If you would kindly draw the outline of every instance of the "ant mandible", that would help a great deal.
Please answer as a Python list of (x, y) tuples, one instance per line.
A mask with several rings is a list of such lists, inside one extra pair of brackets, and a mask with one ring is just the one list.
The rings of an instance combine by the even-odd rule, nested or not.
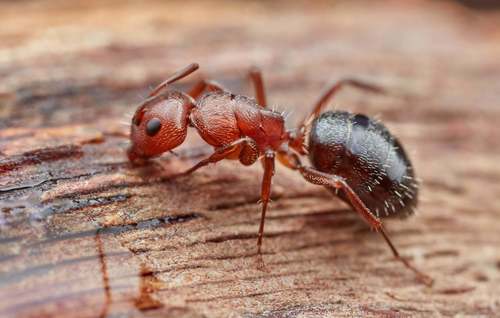
[[(253, 67), (249, 75), (255, 89), (256, 100), (228, 92), (216, 82), (201, 80), (187, 93), (168, 89), (169, 85), (197, 70), (199, 64), (190, 64), (157, 86), (135, 112), (131, 127), (131, 146), (128, 150), (128, 158), (135, 163), (157, 156), (182, 144), (186, 138), (188, 126), (195, 128), (203, 140), (214, 148), (213, 153), (190, 168), (184, 174), (190, 174), (204, 166), (225, 159), (237, 159), (245, 166), (252, 165), (261, 157), (264, 169), (261, 190), (262, 209), (257, 244), (259, 256), (261, 251), (265, 217), (271, 192), (271, 182), (275, 168), (275, 157), (288, 168), (298, 171), (307, 182), (327, 187), (345, 201), (376, 231), (381, 234), (389, 246), (394, 256), (426, 283), (431, 285), (432, 279), (412, 266), (407, 260), (401, 257), (389, 238), (379, 218), (391, 215), (407, 216), (412, 214), (417, 203), (418, 185), (415, 180), (413, 167), (401, 144), (386, 128), (382, 123), (362, 115), (341, 111), (322, 112), (330, 99), (344, 86), (351, 86), (374, 93), (386, 93), (382, 88), (353, 79), (345, 79), (327, 87), (311, 110), (295, 131), (286, 130), (284, 117), (279, 113), (268, 109), (261, 72)], [(304, 166), (299, 158), (307, 154), (313, 166)]]

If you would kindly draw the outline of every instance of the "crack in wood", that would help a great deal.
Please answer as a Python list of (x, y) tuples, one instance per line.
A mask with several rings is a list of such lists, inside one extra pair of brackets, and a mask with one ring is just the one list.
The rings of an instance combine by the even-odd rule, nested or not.
[(130, 231), (146, 229), (152, 229), (165, 226), (166, 225), (173, 225), (188, 222), (200, 218), (204, 218), (203, 214), (193, 212), (189, 213), (185, 213), (177, 215), (171, 215), (152, 218), (124, 224), (102, 227), (100, 227), (86, 231), (66, 233), (62, 235), (55, 234), (53, 235), (49, 235), (46, 239), (33, 243), (27, 247), (34, 247), (46, 244), (53, 244), (57, 242), (87, 237), (91, 237), (95, 235), (96, 231), (99, 231), (100, 235), (115, 235), (125, 233)]
[(94, 171), (94, 172), (65, 177), (57, 177), (45, 179), (34, 183), (17, 185), (16, 186), (0, 188), (0, 194), (9, 193), (29, 189), (34, 189), (49, 183), (54, 184), (60, 181), (66, 180), (70, 180), (81, 179), (81, 178), (94, 176), (102, 173), (102, 171)]
[(210, 302), (222, 300), (230, 300), (248, 298), (255, 298), (259, 296), (263, 296), (276, 294), (280, 294), (289, 292), (306, 291), (313, 291), (317, 290), (326, 289), (322, 286), (317, 287), (305, 287), (287, 288), (283, 288), (279, 290), (270, 291), (266, 292), (259, 292), (240, 295), (223, 296), (207, 298), (198, 298), (186, 299), (186, 302)]
[(78, 158), (84, 155), (80, 146), (76, 145), (63, 145), (49, 148), (43, 148), (31, 151), (18, 155), (8, 157), (0, 160), (0, 174), (13, 170), (15, 170), (28, 165), (35, 165), (49, 161), (53, 161), (71, 158)]
[[(102, 292), (102, 288), (90, 288), (88, 289), (83, 289), (76, 292), (69, 292), (62, 296), (52, 296), (40, 298), (36, 300), (23, 302), (13, 305), (9, 305), (0, 309), (0, 315), (4, 314), (8, 317), (24, 309), (29, 308), (35, 308), (42, 305), (49, 303), (55, 303), (63, 301), (67, 301), (72, 299), (80, 301), (81, 305), (85, 305), (85, 301), (81, 299), (83, 296), (87, 296), (90, 294), (94, 294)], [(114, 285), (113, 290), (118, 292), (123, 291), (129, 290), (134, 286), (126, 285)], [(122, 300), (121, 302), (128, 302), (128, 300)], [(115, 304), (119, 304), (120, 302), (115, 302)]]
[[(245, 281), (252, 282), (260, 280), (266, 280), (276, 278), (290, 277), (307, 274), (317, 273), (317, 270), (307, 270), (303, 271), (288, 272), (277, 274), (268, 274), (256, 276), (249, 277), (245, 277), (237, 280), (241, 281)], [(226, 279), (224, 280), (219, 280), (193, 284), (189, 284), (183, 285), (178, 287), (170, 288), (159, 289), (159, 291), (176, 290), (182, 288), (193, 288), (212, 285), (224, 284), (229, 283), (233, 283), (236, 279)]]
[(309, 316), (316, 317), (327, 316), (335, 311), (343, 302), (342, 300), (338, 300), (333, 302), (312, 303), (295, 306), (288, 306), (265, 311), (256, 313), (249, 313), (243, 314), (243, 317), (248, 318), (271, 318), (292, 317)]
[[(18, 271), (12, 271), (8, 273), (0, 273), (0, 287), (4, 288), (8, 285), (12, 283), (17, 282), (29, 276), (45, 274), (49, 271), (54, 270), (60, 267), (69, 266), (75, 264), (79, 264), (83, 262), (94, 261), (99, 260), (99, 256), (97, 253), (96, 255), (84, 256), (75, 258), (67, 259), (60, 261), (52, 263), (48, 263), (25, 268), (25, 269)], [(105, 255), (109, 258), (110, 257), (126, 256), (130, 254), (124, 252), (109, 252)]]
[[(255, 232), (250, 233), (239, 233), (220, 236), (215, 237), (208, 239), (203, 242), (196, 242), (190, 245), (190, 246), (202, 243), (221, 243), (234, 240), (241, 240), (256, 239), (259, 235)], [(299, 233), (299, 231), (282, 231), (280, 232), (267, 232), (264, 234), (264, 238), (271, 238), (283, 236), (293, 235)]]

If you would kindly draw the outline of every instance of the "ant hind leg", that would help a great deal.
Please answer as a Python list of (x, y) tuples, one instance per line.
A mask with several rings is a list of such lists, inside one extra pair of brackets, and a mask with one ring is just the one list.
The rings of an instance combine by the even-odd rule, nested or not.
[(284, 154), (283, 160), (286, 166), (292, 169), (297, 170), (301, 173), (305, 180), (311, 183), (328, 187), (328, 188), (339, 189), (343, 190), (352, 207), (371, 227), (381, 234), (393, 253), (394, 257), (406, 267), (415, 273), (419, 279), (421, 281), (428, 286), (433, 285), (433, 279), (417, 269), (408, 261), (401, 256), (388, 236), (381, 222), (369, 209), (351, 187), (347, 184), (343, 178), (335, 175), (324, 173), (313, 168), (302, 166), (298, 157)]
[(359, 80), (349, 78), (345, 78), (333, 83), (325, 88), (318, 99), (313, 106), (311, 113), (304, 118), (300, 123), (298, 131), (304, 130), (305, 126), (309, 125), (316, 117), (318, 117), (327, 105), (330, 100), (344, 87), (349, 86), (372, 93), (379, 94), (385, 94), (387, 93), (385, 89), (379, 86)]
[(347, 78), (338, 81), (326, 87), (314, 105), (310, 113), (300, 122), (294, 135), (292, 144), (297, 149), (302, 149), (298, 152), (305, 154), (305, 151), (302, 146), (304, 143), (306, 131), (306, 127), (310, 125), (315, 118), (317, 118), (328, 104), (328, 103), (342, 87), (350, 86), (369, 92), (379, 94), (385, 94), (387, 93), (385, 89), (379, 86), (359, 80)]

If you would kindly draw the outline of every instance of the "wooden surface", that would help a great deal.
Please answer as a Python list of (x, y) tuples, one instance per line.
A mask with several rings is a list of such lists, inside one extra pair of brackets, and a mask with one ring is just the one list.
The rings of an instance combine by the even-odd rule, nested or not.
[[(337, 316), (400, 317), (494, 317), (500, 309), (500, 127), (500, 13), (469, 10), (448, 1), (383, 1), (321, 3), (253, 2), (70, 2), (0, 2), (0, 317), (312, 317)], [(127, 126), (132, 112), (149, 89), (178, 68), (195, 61), (201, 64), (202, 72), (179, 85), (184, 89), (202, 74), (216, 79), (237, 93), (251, 94), (244, 72), (254, 63), (263, 69), (271, 103), (279, 109), (290, 111), (290, 127), (306, 112), (324, 84), (347, 75), (374, 81), (395, 92), (394, 96), (373, 96), (346, 89), (333, 103), (335, 107), (380, 117), (406, 146), (423, 181), (419, 215), (405, 221), (388, 221), (388, 229), (402, 253), (436, 280), (432, 289), (419, 283), (411, 273), (394, 260), (381, 238), (370, 230), (346, 206), (323, 189), (304, 183), (297, 174), (280, 166), (274, 181), (273, 200), (267, 219), (264, 246), (266, 272), (258, 269), (255, 254), (259, 215), (258, 196), (262, 172), (259, 164), (246, 169), (234, 162), (223, 162), (188, 177), (174, 178), (175, 174), (192, 165), (206, 149), (192, 130), (179, 158), (169, 155), (142, 168), (129, 167), (125, 155)]]

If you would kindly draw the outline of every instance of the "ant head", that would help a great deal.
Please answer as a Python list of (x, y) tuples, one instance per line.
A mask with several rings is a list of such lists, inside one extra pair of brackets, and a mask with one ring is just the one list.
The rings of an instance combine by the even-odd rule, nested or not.
[(178, 146), (185, 140), (187, 132), (187, 127), (189, 114), (194, 104), (194, 100), (189, 96), (183, 93), (174, 91), (166, 92), (162, 92), (169, 88), (167, 86), (192, 73), (198, 69), (198, 64), (193, 63), (178, 71), (156, 87), (150, 94), (148, 99), (140, 105), (133, 116), (131, 128), (131, 146), (128, 151), (128, 156), (131, 162), (136, 162), (139, 160), (157, 156)]
[(194, 100), (185, 94), (173, 91), (152, 97), (145, 101), (136, 111), (132, 119), (131, 132), (131, 146), (128, 151), (129, 160), (145, 159), (159, 155), (176, 147), (183, 143), (186, 137), (188, 120), (189, 114), (194, 104)]

